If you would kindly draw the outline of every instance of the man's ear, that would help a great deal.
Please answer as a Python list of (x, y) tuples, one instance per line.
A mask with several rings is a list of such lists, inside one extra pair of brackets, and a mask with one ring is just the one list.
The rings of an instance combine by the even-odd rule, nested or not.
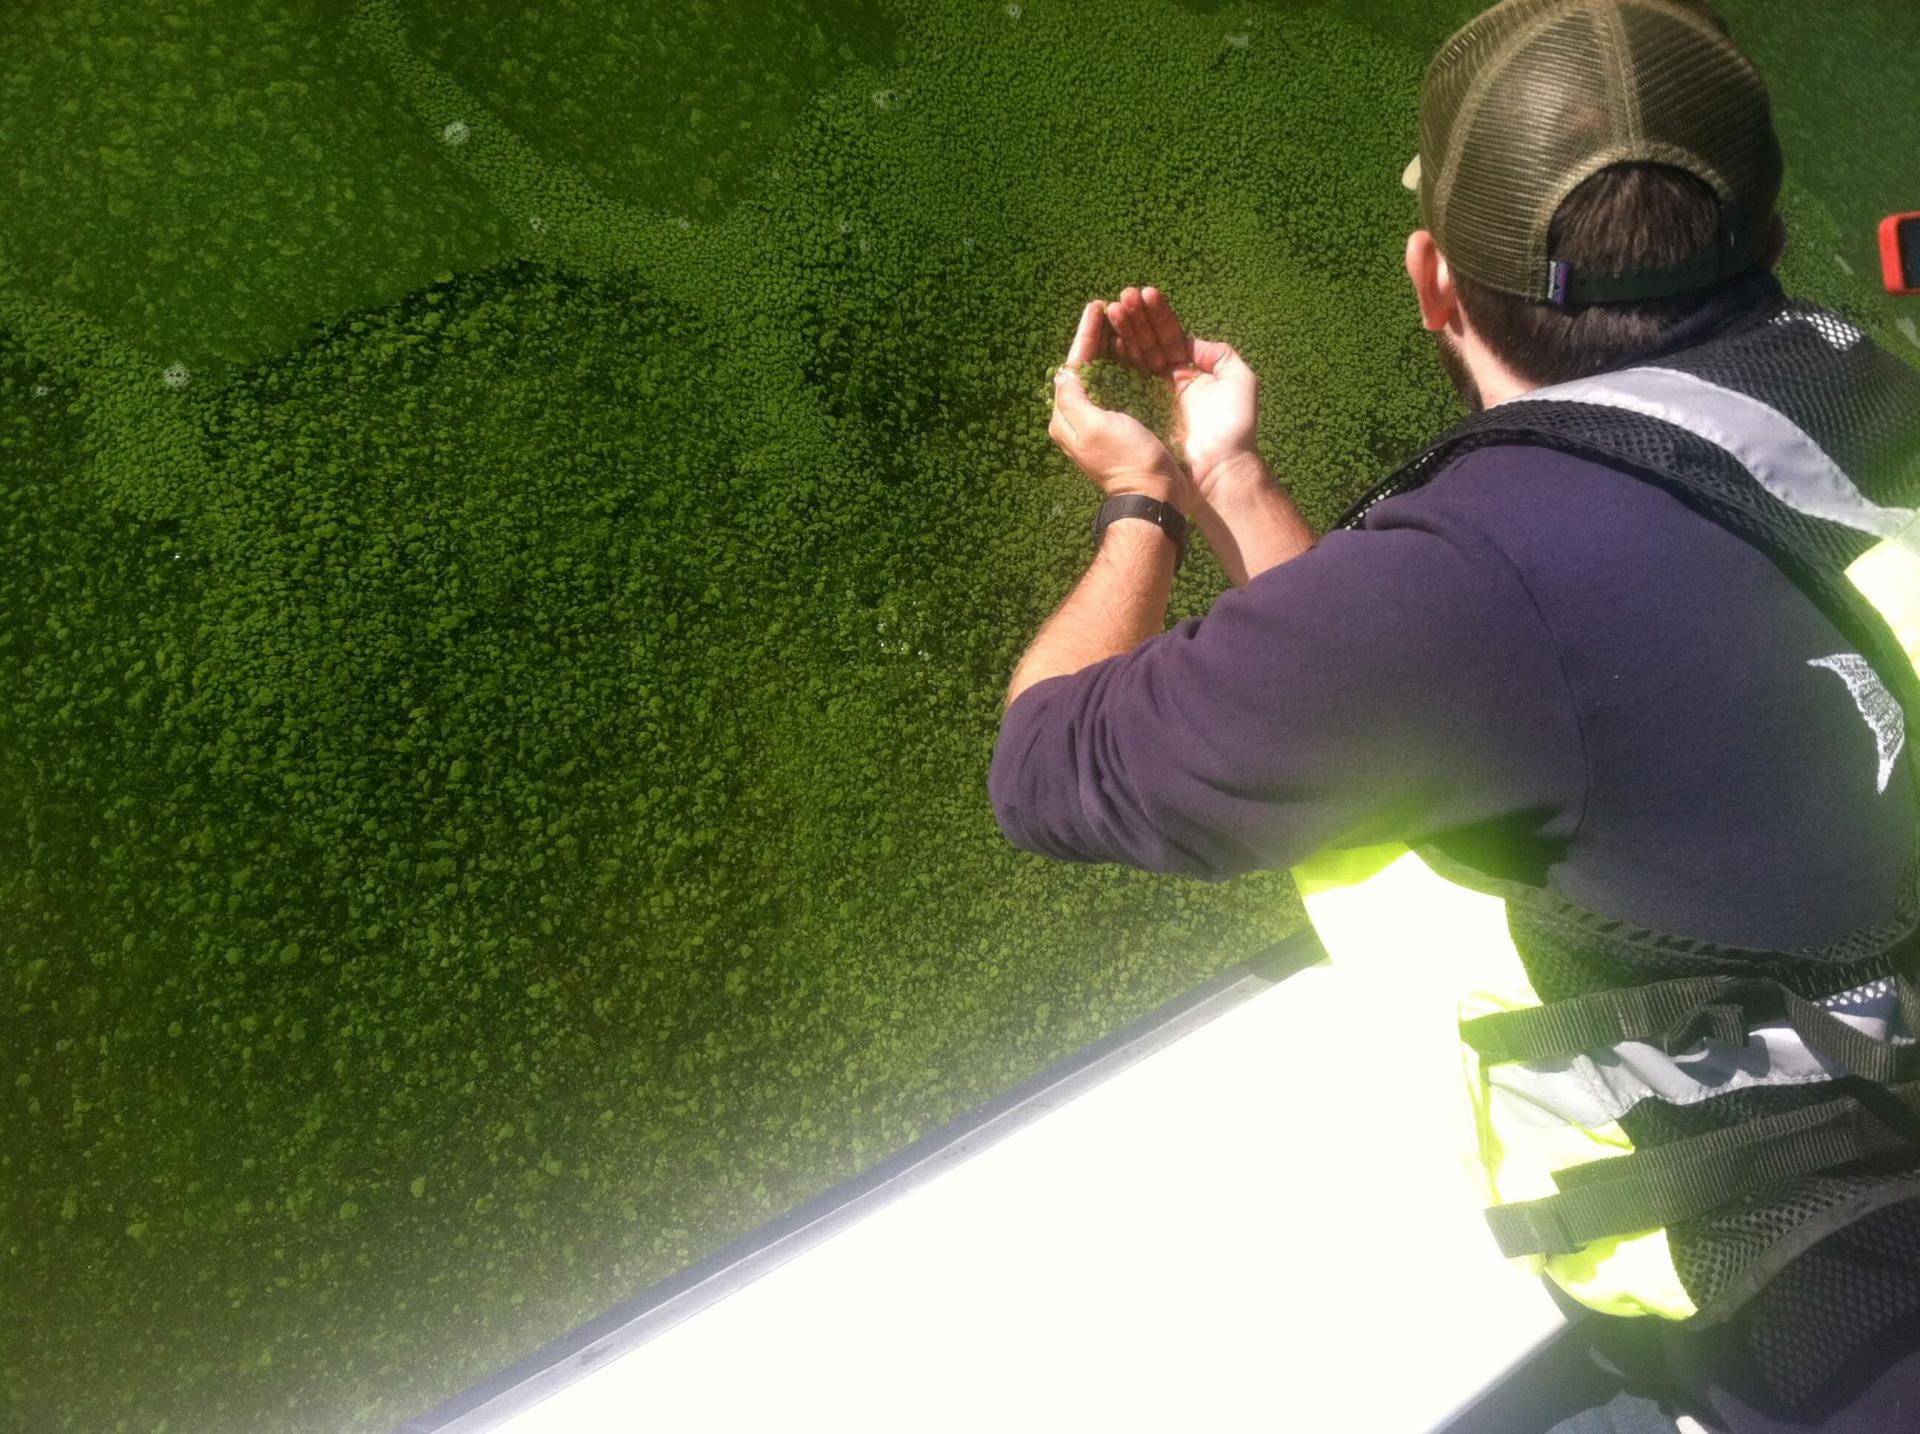
[(1431, 232), (1421, 229), (1410, 235), (1406, 250), (1406, 267), (1420, 307), (1423, 326), (1430, 331), (1440, 331), (1452, 325), (1458, 313), (1457, 295), (1447, 262), (1438, 249)]

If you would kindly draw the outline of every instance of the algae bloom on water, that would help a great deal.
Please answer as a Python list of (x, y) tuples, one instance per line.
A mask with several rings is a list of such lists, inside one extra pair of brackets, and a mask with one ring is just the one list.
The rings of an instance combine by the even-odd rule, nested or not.
[[(1327, 520), (1458, 413), (1408, 296), (1399, 253), (1418, 208), (1400, 187), (1431, 49), (1483, 2), (1218, 5), (1217, 0), (741, 0), (737, 3), (207, 0), (168, 5), (0, 4), (0, 123), (17, 200), (0, 217), (0, 755), (10, 760), (0, 821), (0, 1205), (6, 1206), (0, 1430), (388, 1431), (1297, 929), (1304, 918), (1284, 869), (1202, 884), (1176, 872), (1050, 860), (1008, 842), (985, 791), (1009, 678), (1086, 557), (1087, 490), (1047, 437), (1050, 380), (1084, 302), (1152, 281), (1202, 333), (1235, 343), (1263, 382), (1262, 442), (1311, 520)], [(1898, 95), (1920, 59), (1890, 0), (1720, 0), (1735, 26), (1758, 35), (1790, 140), (1788, 282), (1920, 364), (1920, 328), (1871, 292), (1866, 216), (1912, 205), (1913, 107), (1876, 104), (1886, 144), (1859, 144), (1862, 95)], [(1079, 370), (1090, 399), (1182, 447), (1168, 382), (1103, 358)], [(1173, 587), (1171, 620), (1204, 615), (1227, 580), (1201, 543)]]

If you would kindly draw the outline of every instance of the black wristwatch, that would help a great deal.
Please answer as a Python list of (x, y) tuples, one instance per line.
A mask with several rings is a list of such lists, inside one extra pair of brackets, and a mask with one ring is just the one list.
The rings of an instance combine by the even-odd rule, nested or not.
[(1097, 553), (1106, 527), (1120, 518), (1145, 517), (1160, 526), (1177, 543), (1176, 573), (1184, 561), (1188, 540), (1188, 521), (1173, 504), (1142, 494), (1122, 494), (1106, 499), (1096, 514), (1093, 529), (1093, 546)]

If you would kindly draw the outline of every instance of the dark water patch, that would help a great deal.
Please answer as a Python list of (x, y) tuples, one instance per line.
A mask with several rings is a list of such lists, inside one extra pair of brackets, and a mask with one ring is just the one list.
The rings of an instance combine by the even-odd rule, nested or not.
[(730, 3), (473, 4), (460, 0), (424, 0), (410, 8), (408, 29), (426, 59), (441, 66), (551, 162), (572, 167), (613, 198), (697, 220), (717, 218), (752, 185), (755, 172), (801, 112), (848, 73), (885, 64), (893, 52), (896, 28), (883, 4), (861, 0), (824, 7), (801, 0)]
[(399, 296), (440, 270), (492, 263), (513, 236), (474, 186), (440, 162), (438, 141), (408, 120), (373, 67), (355, 61), (344, 39), (349, 6), (329, 0), (223, 0), (219, 3), (9, 5), (0, 10), (0, 150), (6, 152), (11, 186), (4, 228), (5, 247), (34, 292), (88, 315), (153, 356), (155, 369), (180, 364), (205, 382), (302, 338), (312, 320)]

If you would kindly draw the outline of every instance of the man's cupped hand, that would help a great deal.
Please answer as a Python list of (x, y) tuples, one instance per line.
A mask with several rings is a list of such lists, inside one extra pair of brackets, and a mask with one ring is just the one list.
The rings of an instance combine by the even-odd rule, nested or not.
[[(1071, 460), (1108, 495), (1139, 491), (1171, 502), (1186, 516), (1212, 503), (1212, 479), (1232, 458), (1255, 452), (1258, 423), (1258, 378), (1232, 346), (1187, 335), (1164, 294), (1150, 286), (1126, 288), (1117, 302), (1090, 301), (1085, 308), (1065, 365), (1056, 375), (1054, 415), (1048, 431)], [(1092, 404), (1076, 370), (1095, 358), (1109, 358), (1168, 383), (1175, 397), (1176, 421), (1173, 437), (1179, 456), (1136, 419)]]

